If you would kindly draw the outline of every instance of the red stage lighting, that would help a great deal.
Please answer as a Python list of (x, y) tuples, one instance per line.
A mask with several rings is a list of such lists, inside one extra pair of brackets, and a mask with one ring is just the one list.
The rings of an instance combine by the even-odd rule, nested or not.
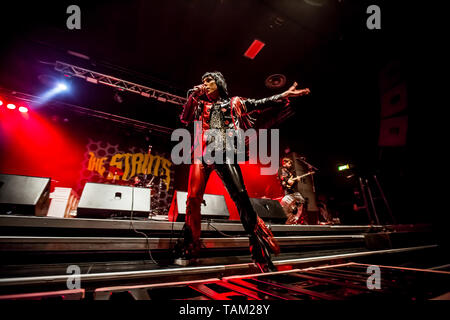
[(21, 106), (20, 108), (19, 106), (19, 111), (23, 113), (24, 113), (28, 112), (28, 108), (23, 106)]
[(3, 102), (4, 101), (0, 100), (0, 106), (4, 105), (3, 104)]
[(264, 43), (260, 41), (255, 39), (253, 42), (244, 54), (244, 56), (245, 56), (251, 59), (255, 59), (254, 58), (264, 46), (265, 45)]
[(16, 107), (14, 104), (10, 103), (8, 105), (7, 103), (7, 108), (12, 110), (17, 108)]

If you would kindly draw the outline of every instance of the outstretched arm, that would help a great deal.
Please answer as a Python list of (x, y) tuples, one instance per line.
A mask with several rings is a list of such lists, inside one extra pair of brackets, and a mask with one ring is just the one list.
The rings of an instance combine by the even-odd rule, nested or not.
[(282, 97), (287, 98), (292, 97), (296, 97), (310, 94), (310, 90), (309, 88), (299, 89), (296, 88), (298, 84), (296, 83), (298, 82), (294, 82), (294, 84), (286, 91), (281, 94)]
[(288, 104), (289, 102), (288, 98), (292, 97), (296, 97), (310, 94), (310, 89), (308, 88), (301, 89), (297, 89), (297, 82), (294, 83), (289, 89), (282, 93), (270, 97), (257, 100), (253, 99), (244, 99), (244, 101), (247, 111), (251, 111), (257, 109), (261, 110), (271, 106), (277, 105), (282, 106)]

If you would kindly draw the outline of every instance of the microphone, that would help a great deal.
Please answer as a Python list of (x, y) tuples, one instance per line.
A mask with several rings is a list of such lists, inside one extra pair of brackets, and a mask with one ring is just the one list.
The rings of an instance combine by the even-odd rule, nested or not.
[(194, 88), (189, 90), (191, 91), (195, 94), (199, 96), (205, 93), (206, 93), (206, 86), (203, 84), (199, 84), (201, 85), (194, 86)]

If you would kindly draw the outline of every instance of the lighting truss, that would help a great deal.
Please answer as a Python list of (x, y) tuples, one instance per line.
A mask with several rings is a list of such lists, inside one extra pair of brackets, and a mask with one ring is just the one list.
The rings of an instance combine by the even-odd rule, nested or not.
[[(149, 123), (104, 112), (58, 101), (48, 101), (47, 106), (56, 108), (63, 107), (68, 109), (73, 112), (111, 121), (115, 122), (126, 127), (131, 127), (138, 131), (156, 134), (162, 136), (170, 135), (174, 129)], [(0, 94), (3, 96), (14, 99), (24, 101), (31, 104), (41, 101), (41, 97), (25, 93), (15, 91), (11, 91), (0, 87)]]
[(55, 70), (62, 73), (84, 79), (89, 82), (96, 84), (102, 84), (138, 94), (150, 98), (154, 98), (162, 102), (167, 102), (179, 105), (183, 105), (186, 103), (186, 99), (169, 93), (148, 87), (110, 76), (86, 69), (73, 65), (58, 61), (55, 62)]

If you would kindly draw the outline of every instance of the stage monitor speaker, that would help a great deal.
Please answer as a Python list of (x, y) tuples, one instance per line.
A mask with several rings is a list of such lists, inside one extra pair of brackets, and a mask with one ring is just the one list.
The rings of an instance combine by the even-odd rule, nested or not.
[(256, 212), (261, 219), (267, 222), (269, 222), (281, 224), (285, 224), (287, 218), (285, 213), (281, 205), (278, 201), (270, 199), (262, 198), (249, 198)]
[(50, 205), (50, 178), (28, 176), (4, 174), (0, 174), (0, 214), (27, 215), (46, 216)]
[[(210, 219), (225, 220), (229, 220), (229, 212), (226, 204), (225, 197), (222, 195), (205, 194), (203, 197), (203, 202), (201, 205), (201, 219), (204, 220)], [(187, 192), (179, 191), (175, 191), (172, 202), (169, 212), (169, 221), (174, 221), (178, 222), (185, 221), (186, 212), (186, 208)]]
[(126, 186), (122, 186), (109, 184), (91, 183), (87, 182), (84, 188), (77, 209), (77, 217), (92, 218), (104, 218), (127, 217), (148, 217), (150, 213), (150, 203), (151, 199), (150, 194), (151, 189)]

